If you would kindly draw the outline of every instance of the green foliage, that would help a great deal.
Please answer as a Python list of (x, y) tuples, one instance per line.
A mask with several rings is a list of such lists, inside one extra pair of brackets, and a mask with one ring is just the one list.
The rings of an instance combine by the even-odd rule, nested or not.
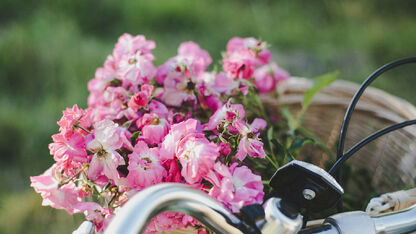
[(1, 210), (0, 215), (0, 221), (1, 233), (22, 233), (33, 234), (56, 233), (71, 233), (77, 225), (78, 226), (83, 220), (83, 214), (78, 214), (73, 216), (61, 210), (57, 210), (50, 207), (41, 206), (42, 199), (39, 195), (33, 191), (29, 191), (12, 196), (1, 197), (0, 206)]
[(305, 92), (302, 107), (300, 113), (305, 113), (305, 112), (309, 106), (314, 96), (325, 87), (329, 85), (336, 80), (339, 74), (339, 72), (338, 71), (330, 73), (326, 74), (325, 74), (314, 79), (313, 81), (313, 85), (310, 89)]
[(288, 153), (292, 153), (296, 152), (301, 149), (304, 145), (311, 143), (312, 144), (316, 144), (317, 142), (317, 140), (312, 138), (302, 137), (296, 137), (291, 144), (288, 150)]

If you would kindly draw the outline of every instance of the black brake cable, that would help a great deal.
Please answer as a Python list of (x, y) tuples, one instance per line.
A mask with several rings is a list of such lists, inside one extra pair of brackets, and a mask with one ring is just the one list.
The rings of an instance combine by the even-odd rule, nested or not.
[[(357, 151), (365, 145), (377, 138), (383, 135), (400, 128), (413, 124), (408, 121), (395, 125), (391, 126), (380, 131), (364, 139), (357, 144), (353, 147), (344, 155), (344, 147), (346, 135), (348, 127), (352, 114), (359, 99), (367, 87), (377, 78), (382, 74), (387, 71), (396, 67), (407, 64), (416, 62), (416, 57), (411, 57), (389, 63), (383, 66), (378, 69), (367, 78), (362, 84), (353, 97), (347, 109), (342, 125), (340, 132), (337, 150), (337, 160), (329, 171), (335, 178), (340, 184), (342, 183), (341, 170), (339, 170), (344, 162), (349, 158)], [(341, 212), (342, 210), (342, 199), (338, 205), (338, 211)]]
[(362, 140), (345, 153), (339, 160), (337, 160), (328, 172), (329, 174), (333, 175), (339, 170), (343, 163), (347, 160), (356, 152), (362, 148), (362, 147), (376, 139), (386, 134), (401, 128), (411, 125), (416, 124), (416, 119), (413, 120), (405, 121), (401, 123), (393, 125), (378, 131)]

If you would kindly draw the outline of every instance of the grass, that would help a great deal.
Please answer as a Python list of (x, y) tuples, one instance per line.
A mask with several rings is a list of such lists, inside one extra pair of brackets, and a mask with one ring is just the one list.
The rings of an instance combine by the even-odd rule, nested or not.
[[(0, 229), (8, 233), (63, 233), (72, 231), (78, 220), (64, 213), (40, 206), (41, 201), (29, 186), (29, 176), (41, 174), (53, 162), (47, 147), (51, 137), (58, 129), (55, 123), (60, 117), (62, 110), (76, 103), (85, 108), (88, 93), (86, 84), (94, 75), (95, 69), (103, 63), (121, 33), (143, 34), (157, 43), (156, 64), (160, 64), (175, 53), (179, 43), (192, 39), (210, 52), (214, 60), (218, 60), (228, 40), (234, 36), (253, 36), (269, 42), (275, 55), (273, 59), (296, 76), (314, 77), (327, 72), (340, 70), (340, 78), (360, 82), (376, 68), (389, 61), (416, 54), (416, 8), (411, 0), (392, 2), (387, 0), (347, 1), (320, 0), (316, 1), (267, 1), (233, 0), (229, 1), (211, 0), (196, 1), (182, 0), (137, 1), (84, 0), (60, 1), (52, 0), (24, 1), (2, 0), (0, 5), (0, 184), (1, 207), (0, 212)], [(412, 65), (398, 71), (391, 71), (373, 85), (416, 104), (416, 98), (411, 87), (416, 85), (415, 72), (416, 66)]]

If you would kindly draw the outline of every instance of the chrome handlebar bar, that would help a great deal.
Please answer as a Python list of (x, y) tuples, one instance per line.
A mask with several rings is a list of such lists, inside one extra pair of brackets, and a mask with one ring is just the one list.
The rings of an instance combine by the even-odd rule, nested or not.
[[(248, 228), (246, 224), (227, 210), (215, 200), (204, 193), (181, 184), (168, 183), (164, 183), (147, 188), (130, 199), (121, 209), (116, 215), (105, 231), (106, 234), (115, 234), (119, 233), (128, 234), (142, 233), (150, 220), (157, 215), (165, 211), (175, 211), (190, 215), (212, 230), (217, 233), (245, 233)], [(328, 234), (351, 233), (405, 233), (416, 230), (416, 205), (400, 211), (374, 217), (371, 217), (364, 212), (360, 211), (346, 212), (333, 215), (326, 219), (322, 224), (300, 230), (302, 219), (300, 215), (294, 218), (285, 217), (279, 210), (276, 204), (281, 200), (277, 198), (271, 198), (265, 204), (265, 220), (259, 223), (258, 227), (261, 233), (317, 233)]]
[(142, 233), (150, 220), (156, 215), (165, 211), (172, 211), (181, 212), (193, 217), (217, 233), (243, 233), (235, 227), (241, 225), (241, 221), (212, 198), (200, 191), (193, 189), (181, 184), (167, 183), (163, 183), (145, 189), (131, 198), (121, 209), (116, 215), (104, 233), (111, 234), (131, 234)]

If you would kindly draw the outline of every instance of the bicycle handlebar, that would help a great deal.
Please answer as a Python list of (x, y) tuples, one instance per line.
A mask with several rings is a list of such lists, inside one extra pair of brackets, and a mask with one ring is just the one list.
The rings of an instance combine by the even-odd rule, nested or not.
[(241, 225), (241, 221), (216, 201), (203, 192), (190, 188), (182, 184), (168, 183), (163, 183), (145, 189), (134, 196), (123, 206), (118, 214), (114, 218), (104, 233), (111, 234), (119, 233), (122, 234), (131, 234), (142, 233), (150, 220), (156, 215), (165, 211), (174, 211), (183, 213), (193, 217), (217, 233), (243, 233), (235, 227)]
[[(109, 234), (125, 233), (128, 234), (143, 232), (146, 226), (151, 219), (160, 213), (167, 211), (181, 212), (190, 215), (217, 233), (246, 233), (248, 229), (246, 224), (235, 216), (215, 200), (202, 192), (188, 187), (182, 184), (170, 183), (166, 183), (153, 186), (145, 189), (133, 197), (123, 206), (118, 214), (114, 218), (104, 233)], [(277, 206), (270, 206), (281, 200), (277, 198), (271, 198), (266, 203), (265, 213), (266, 218), (259, 228), (262, 233), (300, 233), (304, 234), (309, 233), (331, 234), (348, 233), (405, 233), (416, 230), (416, 205), (403, 210), (374, 217), (370, 217), (367, 213), (360, 211), (347, 212), (336, 214), (327, 218), (322, 224), (300, 230), (296, 227), (299, 216), (286, 222), (287, 217), (282, 217)]]

